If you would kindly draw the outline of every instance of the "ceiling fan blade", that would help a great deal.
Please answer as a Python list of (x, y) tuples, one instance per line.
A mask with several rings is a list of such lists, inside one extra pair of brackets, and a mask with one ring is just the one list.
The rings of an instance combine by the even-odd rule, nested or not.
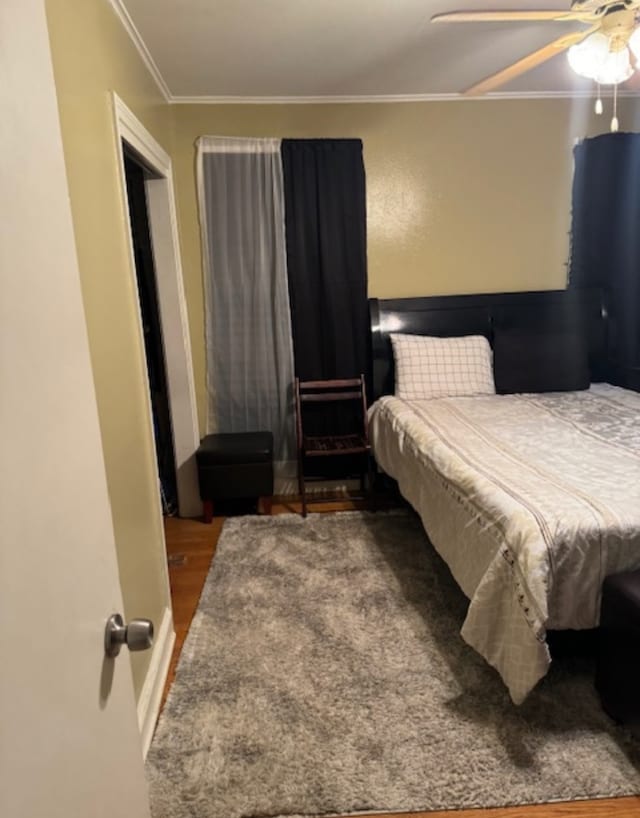
[(540, 65), (583, 39), (599, 27), (595, 26), (588, 30), (566, 34), (501, 70), (468, 88), (463, 93), (467, 96), (476, 96), (489, 92), (528, 71)]
[(572, 11), (564, 12), (557, 10), (548, 10), (512, 11), (508, 10), (500, 11), (456, 11), (434, 15), (431, 19), (431, 23), (466, 22), (508, 22), (531, 21), (589, 21), (593, 18), (593, 14), (585, 11)]

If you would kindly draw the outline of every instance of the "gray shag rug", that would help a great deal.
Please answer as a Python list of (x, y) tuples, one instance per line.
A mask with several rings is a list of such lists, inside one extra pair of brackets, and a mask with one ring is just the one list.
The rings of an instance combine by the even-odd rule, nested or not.
[(584, 659), (558, 662), (522, 707), (513, 706), (497, 674), (458, 636), (467, 602), (428, 542), (417, 517), (402, 511), (373, 514), (367, 512), (234, 518), (226, 522), (147, 762), (154, 818), (227, 818), (430, 810), (499, 806), (636, 794), (640, 792), (640, 744), (610, 721), (600, 708), (592, 683), (592, 666)]

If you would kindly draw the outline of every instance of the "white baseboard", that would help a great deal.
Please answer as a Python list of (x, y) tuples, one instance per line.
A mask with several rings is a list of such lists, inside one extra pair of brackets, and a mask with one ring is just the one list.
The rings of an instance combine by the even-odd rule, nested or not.
[(146, 758), (151, 742), (159, 713), (163, 690), (167, 677), (175, 639), (171, 609), (167, 607), (164, 612), (162, 620), (155, 637), (152, 657), (144, 684), (139, 699), (137, 707), (138, 722), (142, 741), (143, 757)]

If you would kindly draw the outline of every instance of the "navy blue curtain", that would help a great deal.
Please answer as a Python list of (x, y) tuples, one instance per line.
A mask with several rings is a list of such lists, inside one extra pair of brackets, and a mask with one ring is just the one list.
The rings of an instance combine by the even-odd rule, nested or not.
[(282, 141), (288, 276), (296, 374), (303, 380), (355, 377), (368, 372), (370, 359), (367, 284), (365, 175), (361, 139), (286, 139)]
[[(302, 380), (321, 380), (358, 377), (362, 372), (367, 380), (367, 394), (370, 395), (370, 334), (367, 295), (366, 216), (366, 192), (362, 142), (358, 139), (284, 139), (281, 146), (284, 183), (287, 265), (291, 312), (295, 373)], [(304, 426), (307, 433), (328, 434), (346, 434), (361, 428), (357, 408), (351, 404), (305, 404)], [(314, 458), (313, 469), (327, 477), (359, 470), (361, 458)]]
[(640, 134), (614, 133), (583, 140), (574, 150), (575, 168), (572, 199), (571, 253), (569, 269), (569, 287), (601, 287), (606, 293), (610, 316), (608, 345), (611, 381), (640, 391)]

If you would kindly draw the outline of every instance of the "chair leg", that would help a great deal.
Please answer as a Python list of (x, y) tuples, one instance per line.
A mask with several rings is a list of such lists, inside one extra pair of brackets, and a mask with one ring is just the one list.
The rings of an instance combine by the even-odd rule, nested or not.
[(272, 516), (272, 504), (273, 500), (272, 496), (261, 496), (258, 501), (258, 508), (259, 512), (267, 516)]
[(213, 516), (213, 501), (209, 500), (205, 500), (203, 503), (203, 519), (204, 523), (209, 524), (212, 522)]

